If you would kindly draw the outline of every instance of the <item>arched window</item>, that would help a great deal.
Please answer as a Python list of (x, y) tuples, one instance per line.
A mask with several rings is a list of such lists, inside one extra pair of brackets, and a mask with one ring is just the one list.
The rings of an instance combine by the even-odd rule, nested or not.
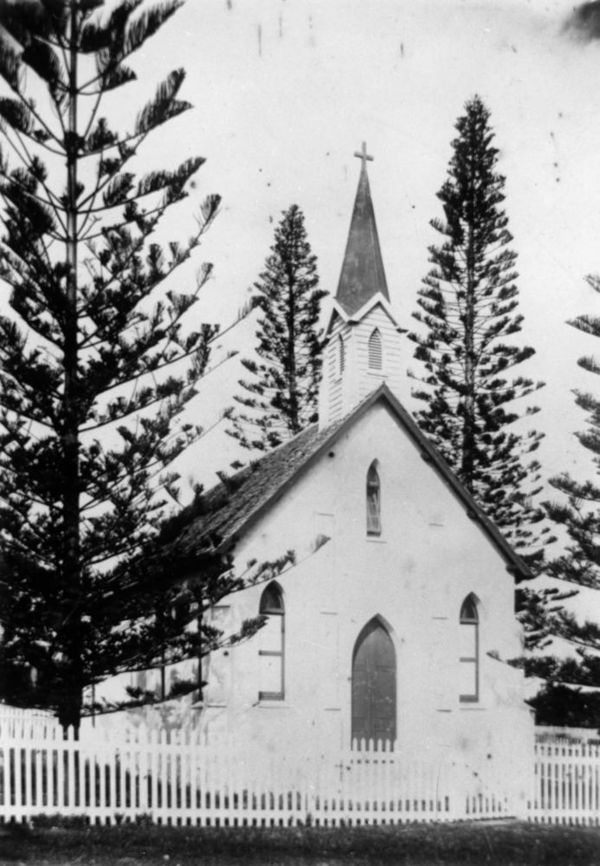
[(460, 612), (460, 702), (477, 702), (479, 698), (479, 619), (476, 599), (471, 593), (463, 602)]
[(373, 617), (362, 630), (355, 644), (352, 660), (352, 739), (368, 739), (392, 741), (396, 740), (396, 653), (391, 637), (379, 617)]
[(381, 496), (380, 481), (376, 466), (376, 462), (373, 462), (369, 468), (367, 475), (366, 492), (367, 524), (367, 535), (381, 535)]
[(382, 341), (380, 331), (376, 328), (371, 334), (368, 341), (368, 368), (371, 370), (381, 370), (383, 366)]
[(344, 340), (340, 334), (337, 341), (337, 368), (336, 373), (338, 379), (342, 377), (345, 367), (345, 349)]
[(261, 596), (259, 608), (259, 613), (267, 618), (265, 624), (258, 633), (259, 651), (259, 700), (284, 700), (284, 652), (285, 616), (282, 590), (276, 582), (268, 584)]

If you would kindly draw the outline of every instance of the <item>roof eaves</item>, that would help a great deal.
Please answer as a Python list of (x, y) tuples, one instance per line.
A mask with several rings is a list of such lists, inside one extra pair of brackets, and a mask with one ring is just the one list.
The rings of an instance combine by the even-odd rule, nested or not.
[(326, 438), (298, 464), (290, 475), (277, 487), (237, 522), (235, 528), (228, 532), (223, 540), (222, 549), (228, 549), (235, 542), (242, 530), (247, 530), (266, 510), (274, 505), (305, 470), (316, 461), (318, 457), (328, 446), (339, 430), (333, 425), (322, 432), (327, 434)]
[(459, 480), (435, 447), (420, 429), (414, 420), (384, 382), (374, 395), (376, 399), (383, 396), (388, 400), (405, 428), (420, 448), (422, 457), (432, 464), (453, 491), (463, 502), (467, 508), (467, 514), (470, 519), (477, 521), (504, 558), (510, 565), (516, 576), (523, 580), (529, 579), (533, 576), (527, 565), (515, 551), (494, 523), (476, 502), (469, 492)]
[(331, 309), (324, 332), (326, 340), (328, 338), (336, 316), (338, 316), (346, 323), (352, 320), (351, 318), (340, 303), (334, 298), (332, 302)]
[[(199, 541), (190, 543), (194, 548), (205, 539), (212, 539), (219, 552), (226, 552), (235, 541), (237, 537), (272, 498), (277, 496), (280, 487), (287, 486), (288, 477), (280, 486), (274, 488), (268, 476), (279, 473), (282, 452), (289, 456), (286, 462), (293, 462), (300, 451), (300, 458), (290, 473), (289, 478), (295, 478), (299, 469), (310, 456), (313, 440), (318, 438), (319, 432), (316, 424), (300, 433), (232, 476), (231, 480), (241, 479), (241, 483), (237, 484), (233, 493), (225, 498), (223, 510), (218, 506), (212, 511), (210, 507), (211, 498), (219, 504), (222, 484), (217, 485), (207, 492), (208, 508), (187, 526), (182, 534), (190, 539), (196, 537)], [(238, 509), (229, 507), (236, 495), (250, 499)], [(306, 456), (301, 453), (304, 448), (307, 452)], [(267, 489), (261, 491), (261, 485)]]
[(377, 306), (381, 306), (387, 314), (396, 328), (402, 330), (399, 325), (393, 312), (390, 303), (384, 295), (379, 292), (367, 300), (363, 306), (351, 315), (345, 316), (350, 323), (355, 323), (359, 321), (373, 309)]

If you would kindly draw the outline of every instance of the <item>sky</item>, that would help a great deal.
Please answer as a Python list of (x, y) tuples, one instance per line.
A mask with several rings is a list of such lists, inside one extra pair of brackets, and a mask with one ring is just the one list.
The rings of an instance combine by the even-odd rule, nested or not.
[[(418, 288), (428, 269), (428, 246), (440, 240), (429, 221), (442, 215), (436, 193), (445, 179), (455, 124), (467, 100), (478, 93), (489, 109), (499, 151), (499, 169), (506, 177), (506, 209), (518, 259), (520, 311), (525, 317), (520, 343), (534, 346), (537, 355), (516, 372), (547, 383), (533, 401), (540, 409), (531, 424), (547, 433), (539, 451), (546, 498), (559, 499), (546, 480), (564, 470), (581, 479), (591, 475), (591, 459), (572, 434), (586, 426), (585, 415), (573, 405), (573, 388), (600, 391), (600, 382), (577, 368), (577, 357), (600, 351), (600, 345), (565, 323), (575, 315), (600, 313), (600, 298), (584, 280), (600, 266), (600, 2), (577, 5), (570, 0), (327, 0), (189, 0), (144, 50), (137, 66), (145, 89), (175, 65), (185, 66), (188, 75), (183, 94), (195, 109), (160, 130), (145, 158), (165, 165), (196, 153), (206, 157), (191, 200), (216, 191), (223, 199), (220, 215), (204, 240), (200, 256), (214, 265), (212, 280), (205, 290), (199, 315), (226, 328), (249, 297), (250, 288), (262, 269), (281, 212), (296, 202), (304, 211), (309, 240), (317, 257), (322, 288), (335, 295), (361, 163), (353, 156), (365, 140), (370, 155), (369, 176), (392, 306), (402, 327), (412, 328)], [(218, 340), (212, 358), (218, 369), (207, 377), (189, 412), (211, 432), (178, 462), (185, 488), (194, 481), (210, 486), (241, 452), (219, 421), (223, 409), (232, 403), (240, 373), (239, 358), (251, 350), (254, 326), (250, 321)], [(582, 615), (600, 619), (599, 593), (583, 592), (570, 606)], [(407, 368), (418, 372), (411, 343), (405, 340)], [(179, 213), (177, 227), (184, 230), (189, 200)], [(218, 365), (231, 349), (239, 350), (238, 358)], [(408, 379), (403, 401), (414, 411)], [(127, 114), (132, 102), (117, 106)]]
[[(428, 270), (427, 247), (438, 239), (428, 222), (441, 214), (436, 194), (445, 177), (456, 121), (467, 99), (478, 93), (490, 110), (500, 156), (499, 169), (506, 177), (506, 209), (518, 259), (521, 311), (526, 318), (520, 341), (536, 348), (536, 357), (518, 371), (547, 383), (534, 402), (541, 407), (534, 426), (548, 432), (540, 453), (546, 478), (560, 471), (589, 472), (589, 458), (573, 436), (586, 420), (573, 404), (571, 388), (597, 388), (599, 383), (576, 367), (577, 356), (599, 350), (594, 341), (564, 324), (568, 318), (600, 309), (600, 299), (584, 280), (600, 268), (600, 4), (588, 4), (587, 27), (574, 27), (571, 0), (418, 0), (378, 0), (367, 4), (358, 0), (252, 0), (189, 0), (144, 50), (137, 68), (146, 89), (174, 65), (184, 65), (188, 74), (183, 94), (195, 108), (156, 134), (147, 158), (170, 163), (198, 153), (208, 160), (197, 175), (195, 197), (217, 191), (223, 199), (220, 215), (204, 241), (199, 257), (214, 263), (213, 277), (204, 292), (201, 316), (226, 326), (233, 320), (261, 270), (282, 211), (295, 202), (304, 210), (309, 240), (317, 257), (322, 287), (335, 294), (360, 167), (353, 155), (365, 140), (372, 156), (369, 174), (391, 300), (401, 326), (410, 328), (420, 282)], [(212, 484), (215, 469), (226, 469), (237, 452), (219, 424), (181, 464), (184, 477)], [(221, 365), (205, 382), (193, 411), (210, 428), (235, 392), (240, 370), (235, 360)], [(237, 328), (221, 341), (213, 356), (215, 363), (235, 344), (242, 354), (251, 343), (252, 328)], [(181, 213), (181, 231), (192, 208), (189, 199)], [(418, 370), (406, 341), (407, 368)]]
[[(429, 269), (427, 246), (440, 240), (429, 221), (442, 215), (436, 193), (445, 179), (455, 124), (467, 100), (478, 93), (489, 109), (499, 151), (499, 169), (506, 177), (506, 208), (518, 258), (520, 309), (526, 320), (518, 342), (533, 346), (538, 354), (516, 372), (547, 383), (534, 400), (541, 410), (531, 423), (547, 433), (539, 453), (545, 479), (565, 470), (582, 479), (590, 474), (590, 458), (572, 434), (585, 426), (585, 415), (573, 405), (572, 388), (600, 390), (600, 381), (577, 368), (577, 357), (600, 351), (600, 344), (565, 324), (574, 315), (600, 313), (600, 298), (585, 281), (586, 274), (600, 272), (600, 0), (578, 5), (571, 0), (250, 0), (189, 0), (137, 55), (138, 82), (116, 92), (107, 108), (119, 127), (128, 128), (135, 113), (171, 69), (182, 65), (188, 73), (181, 95), (195, 107), (150, 136), (141, 155), (140, 169), (174, 166), (193, 154), (206, 157), (188, 200), (177, 207), (172, 236), (185, 238), (193, 228), (193, 211), (206, 193), (220, 193), (222, 208), (192, 265), (177, 271), (183, 289), (202, 260), (212, 262), (215, 270), (193, 315), (226, 328), (236, 318), (264, 264), (280, 214), (295, 202), (304, 211), (309, 241), (317, 258), (322, 288), (335, 295), (361, 163), (353, 156), (365, 141), (370, 154), (369, 175), (391, 301), (401, 327), (411, 329), (419, 285)], [(216, 341), (212, 372), (188, 411), (210, 431), (178, 464), (189, 495), (189, 481), (213, 485), (217, 470), (227, 470), (240, 451), (219, 420), (238, 389), (239, 359), (252, 350), (254, 325), (247, 321)], [(405, 337), (406, 367), (418, 373), (412, 345)], [(414, 410), (408, 379), (402, 401)], [(224, 361), (232, 348), (240, 351), (236, 359)], [(556, 498), (548, 484), (545, 496)]]

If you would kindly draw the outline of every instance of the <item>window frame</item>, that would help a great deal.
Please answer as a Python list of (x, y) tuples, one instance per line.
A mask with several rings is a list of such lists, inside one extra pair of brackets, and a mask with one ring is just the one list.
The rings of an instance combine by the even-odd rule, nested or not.
[(341, 334), (337, 338), (336, 367), (336, 381), (340, 381), (343, 377), (345, 366), (345, 341)]
[[(479, 628), (480, 624), (479, 607), (477, 600), (473, 594), (469, 594), (464, 599), (461, 606), (459, 618), (459, 627), (467, 626), (470, 628), (474, 627), (474, 656), (465, 656), (459, 655), (459, 665), (474, 665), (474, 680), (475, 686), (474, 691), (466, 694), (459, 693), (459, 699), (460, 703), (478, 703), (480, 699), (480, 641)], [(469, 612), (464, 612), (468, 604), (470, 608)], [(461, 667), (461, 672), (466, 669)]]
[[(367, 350), (367, 363), (368, 371), (376, 373), (382, 372), (384, 368), (383, 347), (383, 341), (380, 329), (376, 326), (371, 332), (368, 339)], [(373, 363), (373, 356), (375, 352), (375, 340), (377, 344), (376, 349), (378, 356), (378, 364)]]
[[(378, 469), (378, 461), (373, 461), (368, 468), (366, 480), (366, 519), (367, 537), (380, 537), (382, 533), (381, 504), (381, 481)], [(371, 495), (374, 490), (377, 498), (371, 500)], [(371, 506), (373, 500), (376, 506), (372, 509)]]
[[(280, 618), (280, 650), (258, 650), (259, 658), (280, 658), (279, 666), (280, 678), (280, 688), (277, 692), (259, 689), (258, 695), (259, 701), (282, 701), (285, 697), (285, 607), (283, 599), (283, 591), (277, 582), (271, 582), (266, 586), (261, 595), (259, 606), (259, 615)], [(275, 591), (278, 597), (278, 606), (267, 607), (264, 599)]]

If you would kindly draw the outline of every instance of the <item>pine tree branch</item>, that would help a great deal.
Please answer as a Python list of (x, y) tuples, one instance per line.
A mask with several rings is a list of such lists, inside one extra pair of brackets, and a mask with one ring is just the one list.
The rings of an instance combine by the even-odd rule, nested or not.
[[(22, 92), (14, 86), (13, 82), (10, 80), (0, 70), (0, 75), (11, 90), (27, 110), (29, 111), (51, 139), (60, 147), (63, 144), (61, 140), (46, 123), (43, 117), (36, 109), (33, 100), (27, 100)], [(0, 36), (0, 50), (5, 52), (6, 48), (5, 40)], [(64, 153), (61, 147), (59, 152)], [(62, 130), (64, 135), (64, 126)]]
[[(109, 227), (104, 226), (96, 232), (86, 234), (83, 239), (86, 243), (90, 243), (99, 238), (106, 238), (106, 231), (118, 231), (123, 228), (130, 225), (136, 221), (137, 217), (133, 217), (110, 225)], [(151, 229), (140, 236), (147, 239), (155, 230), (157, 224), (168, 209), (164, 206), (159, 205), (143, 212), (144, 221), (152, 217), (156, 217)], [(108, 270), (102, 263), (95, 252), (90, 251), (102, 267)]]
[[(3, 170), (0, 169), (0, 175), (6, 178), (9, 190), (2, 188), (2, 196), (6, 202), (8, 193), (11, 187), (17, 187), (23, 191), (26, 196), (52, 209), (58, 219), (60, 225), (64, 231), (64, 226), (61, 215), (49, 189), (40, 178), (36, 178), (41, 184), (49, 197), (47, 200), (28, 191), (25, 185), (19, 182), (18, 178), (8, 174)], [(26, 147), (25, 149), (25, 156), (22, 155), (10, 137), (4, 132), (4, 138), (24, 165), (28, 165), (30, 158)], [(60, 239), (59, 235), (50, 233), (54, 239)], [(21, 145), (20, 136), (16, 135)]]
[[(131, 405), (131, 401), (125, 408), (123, 413), (108, 417), (101, 421), (93, 425), (80, 427), (80, 432), (83, 434), (88, 433), (113, 424), (142, 410), (145, 410), (155, 404), (165, 400), (165, 396), (157, 396), (157, 397), (139, 408)], [(117, 381), (110, 385), (110, 389), (103, 389), (103, 393), (126, 384), (137, 384), (145, 375), (152, 375), (161, 370), (171, 366), (192, 355), (197, 354), (197, 348), (187, 353), (178, 356), (171, 361), (165, 363), (160, 366), (149, 371), (145, 371), (134, 377)], [(228, 355), (201, 375), (196, 382), (201, 382), (210, 375), (234, 357), (236, 353), (228, 354)]]
[[(198, 220), (199, 228), (195, 235), (190, 238), (181, 257), (173, 259), (168, 267), (153, 280), (148, 280), (144, 288), (143, 295), (138, 299), (137, 303), (152, 293), (154, 289), (168, 278), (180, 264), (188, 258), (191, 252), (198, 244), (202, 236), (209, 228), (217, 214), (218, 205), (220, 200), (218, 196), (210, 196), (205, 204), (207, 216), (202, 221)], [(195, 299), (208, 278), (211, 266), (205, 265), (205, 271), (195, 291), (191, 296)], [(174, 335), (175, 329), (183, 314), (183, 312), (172, 320), (168, 326), (170, 333)], [(103, 286), (104, 292), (112, 282), (119, 278), (115, 276)], [(87, 348), (90, 348), (88, 340), (98, 332), (93, 330), (86, 339)], [(170, 344), (170, 339), (165, 346), (165, 352)]]
[[(41, 418), (26, 412), (22, 409), (18, 409), (12, 406), (7, 408), (0, 395), (0, 406), (7, 411), (20, 418), (21, 420), (30, 422), (40, 426), (49, 431), (54, 432), (54, 424), (50, 421), (43, 421)], [(4, 426), (2, 419), (0, 419), (0, 427)]]

